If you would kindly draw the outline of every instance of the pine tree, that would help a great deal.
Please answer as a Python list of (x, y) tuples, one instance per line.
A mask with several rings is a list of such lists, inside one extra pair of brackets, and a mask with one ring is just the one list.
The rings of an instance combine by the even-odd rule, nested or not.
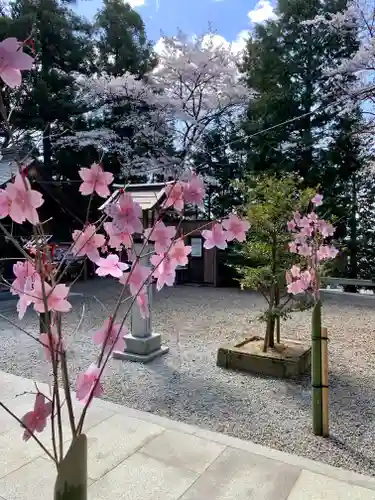
[(250, 102), (245, 130), (250, 135), (259, 133), (248, 142), (250, 168), (255, 171), (267, 170), (272, 172), (293, 171), (303, 176), (308, 184), (316, 183), (315, 174), (320, 158), (319, 151), (326, 134), (326, 130), (337, 110), (337, 106), (332, 103), (343, 95), (342, 87), (350, 84), (352, 77), (348, 76), (339, 80), (327, 75), (325, 69), (335, 67), (358, 47), (355, 30), (349, 30), (333, 33), (324, 24), (314, 25), (305, 22), (317, 15), (340, 10), (346, 0), (333, 0), (329, 2), (318, 0), (279, 0), (277, 8), (277, 19), (256, 27), (254, 36), (249, 40), (243, 67), (248, 85), (258, 93), (255, 99)]
[[(322, 154), (322, 164), (325, 164), (325, 182), (330, 182), (331, 188), (327, 194), (325, 202), (331, 214), (336, 220), (336, 229), (335, 238), (342, 242), (341, 265), (339, 259), (339, 268), (332, 271), (349, 278), (358, 278), (366, 274), (368, 279), (369, 238), (373, 239), (375, 235), (373, 224), (375, 212), (374, 201), (374, 178), (368, 168), (371, 158), (369, 143), (360, 132), (363, 122), (361, 110), (357, 109), (338, 117), (334, 126), (331, 130), (332, 142), (328, 150)], [(355, 287), (349, 286), (346, 291), (356, 291)]]
[(152, 43), (147, 39), (144, 22), (139, 14), (130, 7), (129, 3), (125, 3), (120, 0), (104, 0), (103, 7), (98, 13), (96, 17), (96, 26), (98, 37), (97, 47), (98, 49), (98, 69), (116, 77), (128, 72), (133, 74), (142, 76), (154, 66), (156, 62), (156, 58), (152, 47)]

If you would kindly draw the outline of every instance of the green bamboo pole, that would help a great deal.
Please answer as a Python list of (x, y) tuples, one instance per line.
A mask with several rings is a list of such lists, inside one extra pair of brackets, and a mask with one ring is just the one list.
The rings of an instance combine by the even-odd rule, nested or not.
[(321, 302), (319, 299), (315, 304), (312, 313), (312, 354), (311, 371), (312, 393), (312, 419), (313, 433), (319, 436), (323, 436), (323, 418), (322, 395), (322, 373), (321, 328)]
[(87, 439), (85, 435), (81, 433), (73, 442), (62, 462), (58, 466), (58, 473), (54, 490), (54, 500), (87, 500)]

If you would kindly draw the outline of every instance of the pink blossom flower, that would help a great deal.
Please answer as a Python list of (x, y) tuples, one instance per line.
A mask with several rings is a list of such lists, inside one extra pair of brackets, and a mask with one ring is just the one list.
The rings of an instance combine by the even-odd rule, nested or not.
[(142, 210), (139, 204), (134, 202), (130, 193), (125, 192), (120, 195), (118, 202), (110, 204), (104, 211), (113, 219), (113, 225), (121, 232), (127, 232), (131, 234), (136, 233), (142, 233), (143, 229), (141, 220), (142, 214)]
[[(59, 284), (52, 288), (48, 283), (44, 282), (44, 288), (46, 297), (47, 307), (47, 311), (67, 312), (71, 310), (71, 305), (66, 299), (69, 292), (69, 287), (63, 284)], [(43, 297), (42, 280), (37, 280), (34, 285), (32, 301), (34, 304), (34, 310), (40, 313), (46, 312), (45, 303), (44, 305)]]
[[(288, 293), (297, 294), (305, 292), (311, 285), (312, 277), (311, 273), (307, 270), (300, 272), (300, 270), (297, 266), (293, 266), (289, 274), (289, 279), (287, 276), (287, 281), (288, 285), (287, 287)], [(291, 282), (290, 277), (298, 278), (292, 281)], [(295, 268), (297, 267), (298, 271)]]
[(156, 253), (162, 253), (168, 250), (172, 242), (172, 238), (176, 235), (176, 228), (173, 226), (167, 226), (161, 221), (157, 221), (153, 228), (147, 229), (144, 232), (145, 237), (149, 240), (155, 242), (155, 249)]
[(310, 226), (307, 226), (301, 227), (300, 232), (300, 237), (305, 238), (311, 236), (312, 236), (313, 232), (313, 227), (309, 225)]
[(312, 255), (312, 249), (308, 244), (304, 243), (305, 244), (300, 245), (297, 250), (298, 254), (305, 257), (308, 257)]
[(9, 207), (9, 215), (14, 222), (21, 224), (26, 220), (35, 225), (39, 222), (39, 217), (36, 209), (42, 205), (44, 201), (42, 195), (37, 191), (32, 189), (28, 179), (19, 173), (15, 176), (14, 183), (8, 183), (6, 187), (6, 196), (8, 197)]
[(125, 270), (129, 267), (127, 264), (120, 262), (119, 257), (115, 254), (110, 254), (105, 258), (100, 258), (97, 262), (98, 267), (96, 270), (96, 275), (103, 277), (108, 275), (112, 276), (116, 278), (121, 278)]
[(199, 175), (198, 177), (194, 172), (191, 177), (183, 186), (183, 199), (185, 203), (195, 204), (201, 206), (203, 202), (205, 195), (205, 189), (203, 180)]
[(146, 292), (142, 292), (137, 296), (136, 300), (140, 310), (141, 317), (144, 319), (148, 318), (150, 313), (149, 309), (149, 305), (148, 296)]
[(314, 212), (312, 212), (308, 214), (307, 217), (308, 218), (310, 222), (315, 223), (319, 220), (318, 215)]
[(311, 226), (311, 222), (308, 216), (300, 218), (300, 219), (298, 223), (299, 228), (310, 228)]
[(291, 273), (288, 269), (285, 274), (286, 281), (287, 285), (291, 284), (293, 282), (293, 278)]
[(172, 245), (168, 253), (170, 258), (171, 259), (175, 260), (178, 266), (179, 265), (184, 266), (188, 264), (188, 256), (191, 252), (192, 248), (191, 246), (186, 246), (182, 238), (181, 239), (175, 240)]
[[(123, 337), (127, 332), (127, 329), (125, 325), (117, 324), (113, 322), (111, 326), (111, 318), (108, 318), (104, 323), (102, 327), (94, 334), (93, 340), (95, 344), (102, 345), (106, 351), (110, 351), (115, 350), (123, 351), (125, 347), (125, 341)], [(123, 335), (119, 336), (122, 331)]]
[(335, 229), (332, 224), (328, 223), (327, 222), (323, 220), (319, 220), (317, 226), (318, 229), (321, 234), (324, 238), (329, 237), (334, 235)]
[(0, 76), (2, 79), (9, 87), (14, 88), (20, 85), (22, 81), (21, 70), (29, 70), (32, 68), (33, 58), (23, 52), (22, 45), (16, 38), (8, 38), (0, 42)]
[(150, 270), (147, 266), (143, 266), (137, 262), (133, 264), (132, 268), (129, 273), (125, 273), (119, 280), (123, 285), (129, 285), (130, 293), (134, 296), (142, 292), (147, 281), (150, 276)]
[(298, 252), (298, 248), (296, 243), (295, 242), (291, 242), (287, 245), (289, 245), (289, 251), (292, 253), (296, 253)]
[(241, 242), (245, 241), (246, 237), (246, 232), (250, 229), (250, 225), (248, 221), (242, 220), (235, 214), (231, 214), (227, 219), (223, 220), (222, 224), (223, 228), (227, 231), (226, 234), (226, 240), (229, 241), (236, 239), (237, 241)]
[(72, 235), (74, 243), (71, 250), (74, 256), (87, 256), (92, 262), (96, 263), (100, 257), (98, 249), (102, 247), (105, 243), (105, 239), (104, 235), (96, 234), (96, 227), (93, 225), (89, 225), (82, 230), (75, 230)]
[(298, 294), (303, 293), (305, 290), (302, 280), (296, 280), (287, 285), (287, 289), (288, 293), (295, 295)]
[(29, 305), (31, 305), (34, 300), (34, 295), (35, 283), (41, 281), (40, 275), (35, 271), (34, 274), (25, 278), (22, 294), (19, 294), (19, 299), (16, 308), (18, 313), (19, 319), (23, 318)]
[(76, 381), (76, 396), (79, 401), (87, 402), (89, 398), (91, 393), (93, 393), (93, 397), (100, 397), (103, 393), (103, 387), (100, 381), (100, 368), (95, 365), (96, 364), (91, 364), (88, 369), (84, 372), (79, 374)]
[(104, 222), (104, 228), (109, 237), (108, 245), (112, 248), (117, 249), (115, 250), (120, 250), (122, 245), (126, 248), (131, 248), (133, 243), (132, 237), (130, 233), (126, 231), (121, 231), (116, 228), (112, 222)]
[(311, 272), (308, 270), (304, 270), (300, 275), (300, 279), (305, 290), (306, 290), (311, 286), (312, 276)]
[(323, 201), (323, 196), (319, 194), (316, 194), (312, 199), (311, 201), (313, 205), (317, 207), (322, 205)]
[(173, 259), (166, 253), (162, 254), (156, 254), (151, 257), (151, 262), (155, 267), (152, 276), (157, 279), (156, 287), (159, 292), (162, 289), (164, 285), (171, 286), (175, 283), (176, 271), (177, 262)]
[(113, 173), (105, 172), (100, 164), (93, 163), (90, 168), (81, 168), (78, 172), (83, 182), (80, 186), (79, 191), (84, 195), (90, 195), (96, 192), (100, 197), (105, 198), (110, 195), (110, 191), (108, 186), (113, 182)]
[(26, 428), (24, 432), (23, 438), (26, 442), (34, 432), (42, 432), (45, 428), (47, 423), (47, 419), (52, 412), (52, 402), (45, 403), (45, 396), (39, 392), (36, 396), (33, 410), (26, 413), (22, 418), (22, 422)]
[(220, 224), (217, 223), (213, 225), (211, 230), (203, 230), (202, 235), (205, 240), (204, 244), (204, 248), (209, 249), (216, 247), (220, 249), (224, 249), (227, 247), (226, 232), (222, 228)]
[(300, 219), (301, 221), (301, 216), (300, 212), (296, 211), (298, 212), (295, 212), (293, 216), (293, 220), (294, 220), (296, 224), (299, 224)]
[(13, 295), (20, 295), (24, 293), (24, 291), (27, 277), (33, 277), (36, 271), (34, 264), (28, 260), (23, 261), (17, 261), (13, 266), (13, 272), (16, 277), (11, 286), (10, 290)]
[[(62, 349), (64, 349), (62, 339), (60, 339), (55, 329), (52, 326), (51, 330), (51, 334), (45, 333), (40, 334), (39, 339), (42, 343), (44, 347), (45, 356), (48, 361), (50, 361), (54, 358), (59, 357)], [(53, 354), (53, 358), (52, 357)]]
[(295, 265), (293, 265), (290, 271), (291, 275), (293, 278), (297, 278), (300, 277), (301, 273), (300, 267)]
[(294, 220), (287, 222), (287, 228), (289, 231), (293, 231), (296, 227), (296, 224)]
[(163, 208), (173, 207), (178, 211), (182, 211), (184, 207), (184, 192), (183, 183), (177, 182), (169, 185), (164, 190), (166, 198), (163, 204)]
[(317, 257), (318, 261), (320, 261), (334, 258), (338, 255), (338, 251), (335, 247), (327, 245), (321, 245), (317, 251)]

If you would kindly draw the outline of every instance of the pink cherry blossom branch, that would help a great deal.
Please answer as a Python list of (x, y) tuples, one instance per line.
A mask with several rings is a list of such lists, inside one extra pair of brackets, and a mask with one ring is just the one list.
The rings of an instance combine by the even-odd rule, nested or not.
[[(101, 362), (104, 354), (104, 350), (106, 346), (106, 342), (104, 342), (102, 348), (98, 363), (100, 370), (99, 374), (92, 387), (88, 398), (81, 415), (77, 428), (77, 434), (82, 431), (84, 420), (88, 409), (105, 368), (112, 354), (115, 343), (119, 338), (126, 320), (140, 293), (156, 269), (162, 264), (171, 248), (174, 243), (174, 240), (172, 240), (167, 250), (163, 259), (152, 269), (150, 269), (150, 274), (145, 279), (134, 296), (133, 296), (127, 311), (120, 324), (119, 330), (116, 336), (116, 340), (108, 351), (104, 361), (101, 366)], [(130, 275), (134, 270), (142, 255), (142, 251), (141, 249), (139, 256), (137, 256), (136, 263), (132, 268), (129, 274), (127, 281), (122, 290), (109, 324), (108, 331), (110, 332), (119, 309), (124, 291), (129, 281)], [(143, 245), (142, 249), (147, 245), (149, 239), (146, 239)], [(182, 217), (176, 229), (178, 231), (182, 222)], [(151, 230), (149, 237), (152, 232)]]
[(56, 463), (57, 463), (54, 457), (38, 438), (36, 437), (29, 427), (24, 424), (21, 419), (14, 414), (4, 403), (0, 401), (0, 406), (17, 421), (21, 426), (22, 427), (27, 430), (30, 435), (38, 444), (47, 455)]

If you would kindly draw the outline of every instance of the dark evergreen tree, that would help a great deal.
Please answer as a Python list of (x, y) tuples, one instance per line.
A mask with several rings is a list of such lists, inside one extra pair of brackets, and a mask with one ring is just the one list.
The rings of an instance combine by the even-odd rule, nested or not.
[(349, 57), (358, 47), (355, 30), (331, 32), (324, 24), (310, 24), (305, 22), (317, 15), (323, 15), (341, 10), (347, 0), (333, 0), (329, 2), (318, 0), (279, 0), (277, 7), (277, 20), (268, 21), (265, 25), (257, 25), (253, 36), (248, 43), (243, 69), (249, 86), (257, 92), (256, 98), (250, 102), (247, 119), (244, 126), (248, 135), (258, 134), (248, 140), (249, 164), (250, 170), (278, 172), (293, 171), (303, 176), (307, 184), (314, 185), (321, 178), (320, 157), (320, 147), (327, 133), (328, 128), (339, 107), (333, 103), (345, 94), (341, 88), (350, 85), (351, 77), (346, 77), (340, 80), (327, 75), (326, 70), (337, 66), (345, 57)]
[(238, 132), (233, 124), (226, 127), (218, 121), (214, 128), (209, 131), (204, 135), (201, 146), (194, 159), (197, 172), (205, 178), (207, 184), (205, 206), (205, 214), (208, 218), (223, 217), (230, 211), (243, 203), (243, 197), (240, 191), (236, 185), (236, 181), (242, 179), (244, 174), (244, 168), (246, 165), (246, 157), (241, 149), (236, 150), (236, 145), (240, 142), (238, 138)]
[(108, 75), (118, 76), (127, 71), (133, 74), (142, 76), (153, 67), (156, 61), (151, 42), (147, 39), (144, 22), (141, 17), (136, 11), (131, 8), (129, 4), (120, 0), (104, 0), (103, 7), (98, 13), (96, 17), (96, 26), (98, 38), (97, 46), (99, 55), (97, 64), (100, 71), (105, 71)]
[(92, 26), (71, 10), (69, 3), (59, 0), (14, 0), (9, 7), (9, 16), (2, 18), (0, 28), (2, 36), (14, 36), (21, 40), (30, 40), (30, 44), (35, 50), (35, 64), (33, 70), (24, 74), (23, 79), (24, 84), (21, 90), (6, 96), (13, 108), (12, 123), (22, 129), (43, 134), (42, 149), (45, 166), (51, 167), (53, 154), (52, 145), (52, 137), (71, 127), (74, 117), (82, 112), (75, 103), (76, 81), (75, 77), (77, 73), (88, 75), (92, 69), (92, 45), (91, 40)]

